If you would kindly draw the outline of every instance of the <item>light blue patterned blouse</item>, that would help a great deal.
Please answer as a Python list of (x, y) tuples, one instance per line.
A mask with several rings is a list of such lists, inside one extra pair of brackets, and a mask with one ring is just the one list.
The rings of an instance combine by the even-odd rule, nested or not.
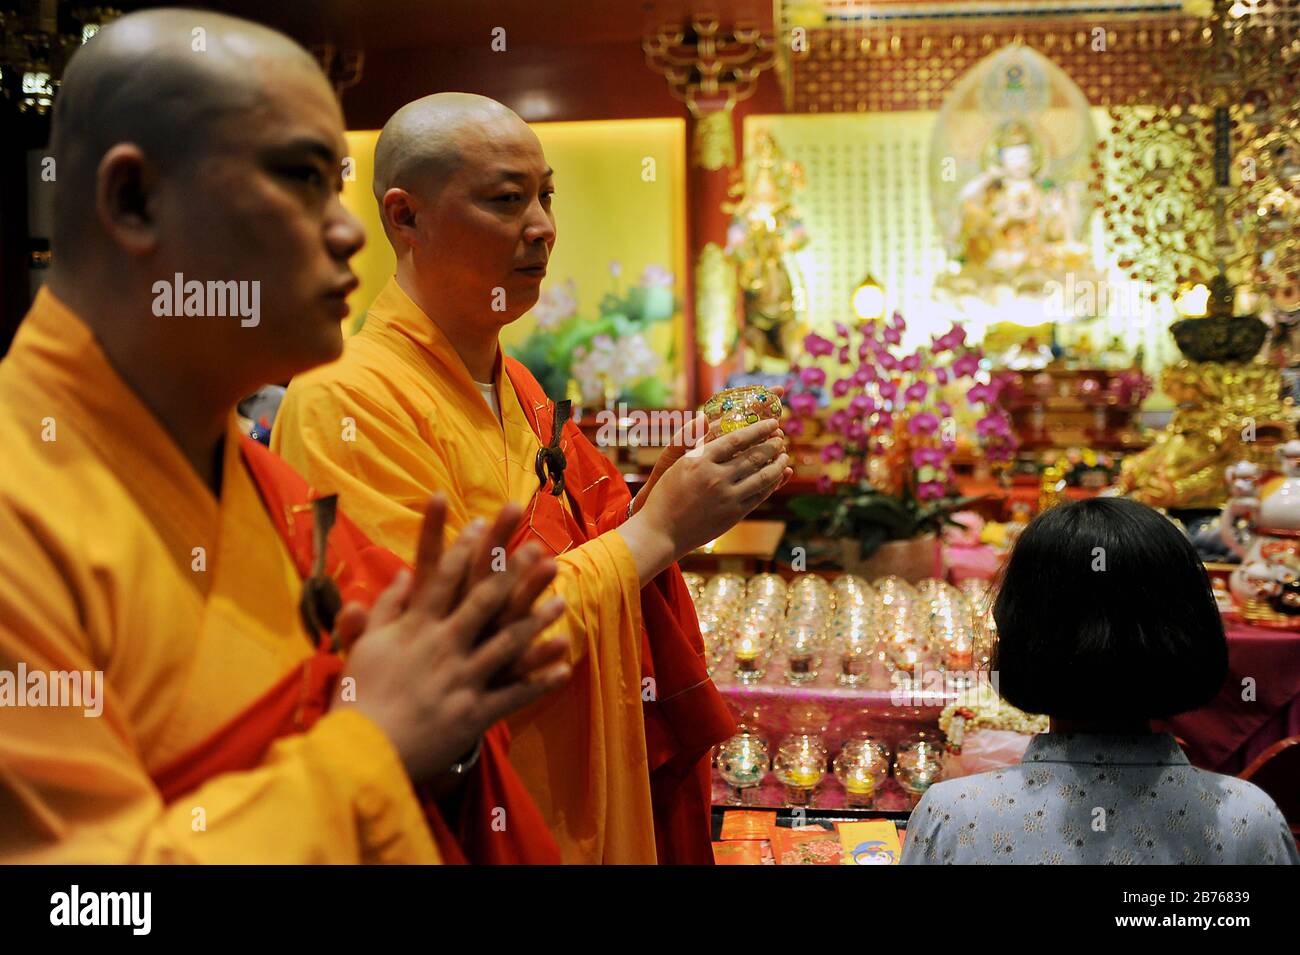
[(1032, 740), (1020, 765), (934, 784), (911, 814), (901, 862), (905, 864), (1300, 864), (1296, 843), (1277, 807), (1263, 791), (1248, 782), (1191, 767), (1171, 734), (1125, 736), (1048, 733)]

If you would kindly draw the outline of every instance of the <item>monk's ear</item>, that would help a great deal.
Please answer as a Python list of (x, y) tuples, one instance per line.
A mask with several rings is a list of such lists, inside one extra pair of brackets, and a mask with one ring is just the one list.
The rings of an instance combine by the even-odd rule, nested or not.
[(381, 211), (386, 230), (391, 237), (401, 237), (406, 245), (418, 245), (417, 204), (415, 197), (404, 189), (394, 187), (387, 190), (381, 199)]
[(102, 157), (97, 171), (96, 192), (96, 213), (104, 230), (117, 245), (131, 255), (147, 255), (157, 247), (157, 224), (153, 213), (157, 198), (151, 194), (157, 181), (152, 165), (138, 146), (132, 143), (118, 143)]

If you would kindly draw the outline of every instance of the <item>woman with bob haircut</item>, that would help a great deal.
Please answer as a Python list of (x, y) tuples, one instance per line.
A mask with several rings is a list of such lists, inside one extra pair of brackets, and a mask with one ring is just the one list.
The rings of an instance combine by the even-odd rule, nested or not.
[(1040, 514), (1023, 532), (1004, 567), (993, 611), (999, 638), (992, 666), (994, 687), (1011, 705), (1050, 717), (1050, 732), (1033, 738), (1020, 765), (935, 784), (912, 811), (902, 861), (906, 864), (971, 863), (1298, 864), (1297, 846), (1279, 810), (1264, 792), (1248, 782), (1191, 767), (1172, 735), (1152, 732), (1150, 721), (1198, 708), (1215, 698), (1227, 676), (1227, 644), (1205, 569), (1189, 541), (1168, 519), (1149, 507), (1122, 498), (1096, 498), (1057, 506)]

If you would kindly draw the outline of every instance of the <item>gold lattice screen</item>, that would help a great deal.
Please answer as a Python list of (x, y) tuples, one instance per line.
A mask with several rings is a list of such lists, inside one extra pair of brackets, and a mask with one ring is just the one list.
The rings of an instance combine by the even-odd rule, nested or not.
[(817, 326), (845, 317), (851, 294), (868, 271), (882, 281), (891, 293), (890, 304), (910, 314), (928, 299), (935, 273), (943, 264), (943, 254), (935, 237), (925, 172), (933, 112), (896, 112), (882, 115), (759, 115), (745, 118), (746, 149), (760, 129), (771, 132), (787, 157), (803, 165), (806, 185), (796, 198), (811, 242), (797, 255), (807, 284), (809, 317)]

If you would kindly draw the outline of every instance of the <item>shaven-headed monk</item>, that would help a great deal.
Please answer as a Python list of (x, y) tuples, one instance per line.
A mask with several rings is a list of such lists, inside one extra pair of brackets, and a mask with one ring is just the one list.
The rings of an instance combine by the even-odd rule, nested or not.
[[(622, 477), (569, 420), (567, 402), (558, 410), (523, 366), (501, 354), (499, 332), (535, 304), (555, 237), (552, 176), (535, 133), (514, 113), (495, 101), (467, 94), (437, 94), (404, 106), (386, 124), (376, 146), (374, 189), (397, 260), (396, 275), (378, 296), (340, 361), (293, 380), (273, 432), (273, 445), (317, 486), (335, 493), (368, 534), (403, 556), (410, 556), (418, 534), (420, 501), (435, 489), (448, 493), (450, 529), (513, 501), (524, 506), (527, 524), (513, 543), (535, 539), (548, 547), (560, 566), (556, 587), (565, 600), (575, 675), (570, 687), (511, 719), (511, 758), (555, 832), (565, 861), (595, 863), (710, 862), (708, 753), (734, 730), (730, 715), (707, 675), (699, 629), (676, 560), (736, 523), (789, 475), (783, 440), (770, 420), (713, 441), (686, 455), (679, 443), (664, 456), (633, 509)], [(340, 423), (355, 420), (355, 441), (342, 440)]]
[[(355, 283), (347, 263), (364, 236), (338, 200), (344, 127), (333, 91), (309, 55), (274, 31), (208, 12), (152, 10), (112, 23), (72, 58), (54, 112), (52, 149), (57, 163), (52, 270), (0, 370), (0, 796), (0, 856), (4, 861), (153, 862), (557, 861), (559, 852), (505, 758), (505, 741), (491, 725), (566, 680), (565, 641), (535, 642), (562, 609), (532, 606), (555, 572), (538, 547), (490, 574), (491, 550), (507, 541), (520, 512), (468, 530), (443, 554), (445, 503), (419, 504), (420, 544), (405, 552), (414, 569), (371, 543), (283, 463), (238, 432), (233, 406), (248, 391), (339, 355), (345, 296)], [(510, 833), (492, 833), (483, 807), (511, 807)], [(332, 650), (352, 646), (345, 665)]]

